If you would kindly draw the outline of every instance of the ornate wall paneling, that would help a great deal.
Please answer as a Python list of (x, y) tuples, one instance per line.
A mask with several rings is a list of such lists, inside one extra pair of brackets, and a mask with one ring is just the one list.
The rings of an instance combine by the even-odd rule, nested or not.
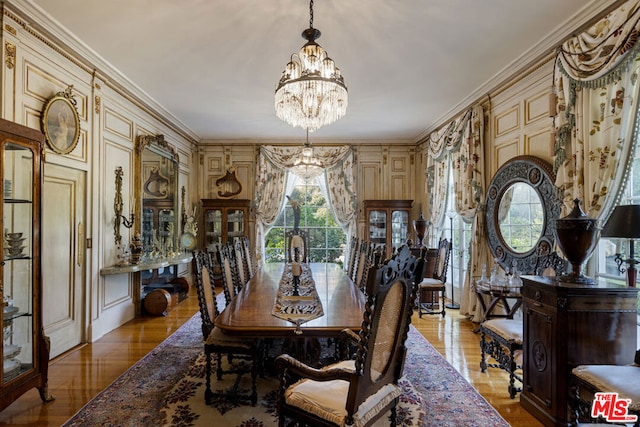
[[(255, 190), (255, 164), (256, 158), (254, 145), (248, 144), (239, 144), (231, 142), (223, 145), (206, 145), (200, 148), (199, 155), (201, 159), (202, 173), (201, 171), (204, 198), (226, 198), (251, 199)], [(234, 170), (235, 176), (241, 185), (241, 191), (237, 194), (229, 188), (222, 188), (216, 183), (228, 173), (230, 167)], [(226, 194), (232, 194), (227, 197)]]
[(493, 148), (489, 152), (489, 162), (491, 170), (487, 176), (491, 177), (500, 166), (512, 158), (519, 155), (532, 155), (550, 161), (549, 144), (552, 120), (549, 116), (548, 103), (548, 96), (551, 84), (552, 63), (550, 57), (527, 75), (516, 81), (497, 89), (495, 94), (491, 94), (491, 118), (489, 125), (487, 145)]
[[(129, 199), (133, 178), (133, 137), (148, 128), (150, 134), (162, 133), (170, 139), (188, 162), (180, 165), (180, 179), (187, 187), (189, 179), (193, 181), (190, 160), (193, 156), (195, 138), (189, 130), (183, 129), (173, 116), (119, 74), (107, 63), (95, 56), (30, 5), (18, 3), (14, 5), (3, 3), (2, 51), (3, 67), (1, 86), (2, 100), (2, 117), (38, 130), (43, 105), (54, 94), (72, 85), (80, 121), (81, 132), (79, 142), (71, 153), (59, 154), (47, 147), (44, 152), (46, 185), (47, 163), (86, 172), (86, 190), (82, 201), (86, 215), (86, 224), (82, 224), (82, 232), (91, 248), (82, 259), (84, 263), (84, 279), (77, 282), (92, 287), (83, 291), (89, 298), (82, 309), (87, 319), (83, 329), (91, 333), (84, 338), (93, 341), (134, 316), (131, 291), (131, 275), (99, 276), (101, 268), (116, 262), (113, 234), (114, 169), (118, 165), (123, 165), (125, 210), (129, 210)], [(38, 28), (52, 28), (51, 34), (59, 35), (60, 41), (38, 32)], [(123, 234), (123, 241), (130, 237)]]

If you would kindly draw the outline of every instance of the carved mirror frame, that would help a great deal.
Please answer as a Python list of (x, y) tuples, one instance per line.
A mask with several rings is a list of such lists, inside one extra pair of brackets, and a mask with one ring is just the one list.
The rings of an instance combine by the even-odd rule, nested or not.
[[(516, 260), (518, 268), (524, 274), (533, 274), (535, 269), (538, 255), (551, 252), (555, 242), (555, 221), (561, 213), (561, 206), (554, 183), (556, 178), (551, 165), (545, 160), (532, 156), (519, 156), (510, 160), (501, 166), (492, 179), (487, 192), (486, 205), (486, 222), (488, 242), (492, 255), (503, 269), (510, 269)], [(505, 242), (500, 229), (498, 217), (500, 204), (505, 193), (515, 183), (525, 183), (532, 187), (539, 197), (542, 204), (544, 216), (542, 231), (536, 243), (527, 252), (516, 252)]]
[(142, 234), (142, 215), (144, 208), (144, 196), (143, 196), (145, 184), (143, 159), (145, 150), (149, 150), (160, 156), (165, 157), (175, 165), (174, 188), (170, 189), (173, 197), (174, 225), (175, 232), (173, 242), (175, 246), (181, 234), (179, 211), (178, 188), (178, 181), (179, 157), (175, 148), (165, 141), (164, 136), (160, 134), (158, 135), (141, 135), (137, 137), (135, 148), (134, 177), (135, 181), (134, 192), (137, 208), (135, 213), (134, 234), (138, 233)]

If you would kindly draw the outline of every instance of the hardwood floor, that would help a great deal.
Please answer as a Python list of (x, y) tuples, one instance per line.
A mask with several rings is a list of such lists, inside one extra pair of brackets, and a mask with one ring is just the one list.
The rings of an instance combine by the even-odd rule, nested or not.
[[(174, 332), (198, 310), (197, 299), (194, 292), (165, 317), (145, 317), (131, 321), (94, 343), (81, 346), (51, 361), (49, 372), (49, 390), (57, 398), (52, 402), (43, 405), (35, 388), (28, 392), (0, 413), (0, 426), (60, 426), (86, 403), (132, 365)], [(508, 376), (499, 370), (490, 368), (487, 373), (481, 373), (479, 368), (480, 356), (478, 335), (472, 332), (474, 324), (458, 314), (458, 310), (448, 310), (445, 319), (438, 315), (426, 315), (421, 319), (414, 315), (413, 324), (438, 350), (501, 414), (512, 426), (535, 427), (543, 425), (520, 406), (519, 398), (509, 399), (507, 390)]]

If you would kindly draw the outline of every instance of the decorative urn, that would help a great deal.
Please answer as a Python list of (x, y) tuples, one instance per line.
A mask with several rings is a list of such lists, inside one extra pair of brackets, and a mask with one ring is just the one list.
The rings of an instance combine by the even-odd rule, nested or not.
[(591, 254), (597, 244), (600, 230), (597, 219), (589, 218), (582, 209), (580, 199), (574, 199), (574, 206), (571, 212), (564, 218), (557, 219), (555, 223), (555, 229), (558, 245), (571, 265), (571, 271), (568, 273), (559, 277), (560, 281), (588, 284), (595, 283), (593, 278), (585, 276), (581, 273), (581, 265)]
[(425, 220), (421, 211), (419, 219), (413, 221), (414, 229), (416, 233), (416, 239), (415, 246), (422, 246), (424, 237), (426, 233), (429, 224), (429, 220)]

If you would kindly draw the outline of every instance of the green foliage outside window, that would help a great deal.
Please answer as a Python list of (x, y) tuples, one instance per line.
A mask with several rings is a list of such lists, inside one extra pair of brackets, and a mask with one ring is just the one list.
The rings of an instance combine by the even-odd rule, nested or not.
[[(343, 264), (344, 260), (344, 252), (346, 245), (346, 236), (333, 215), (330, 208), (319, 187), (313, 183), (306, 183), (301, 179), (289, 195), (292, 199), (300, 202), (301, 206), (300, 229), (307, 231), (309, 238), (309, 256), (310, 262), (327, 262)], [(273, 227), (265, 237), (265, 262), (282, 262), (286, 260), (285, 237), (285, 232), (293, 228), (294, 217), (292, 208), (288, 203), (278, 217)]]

